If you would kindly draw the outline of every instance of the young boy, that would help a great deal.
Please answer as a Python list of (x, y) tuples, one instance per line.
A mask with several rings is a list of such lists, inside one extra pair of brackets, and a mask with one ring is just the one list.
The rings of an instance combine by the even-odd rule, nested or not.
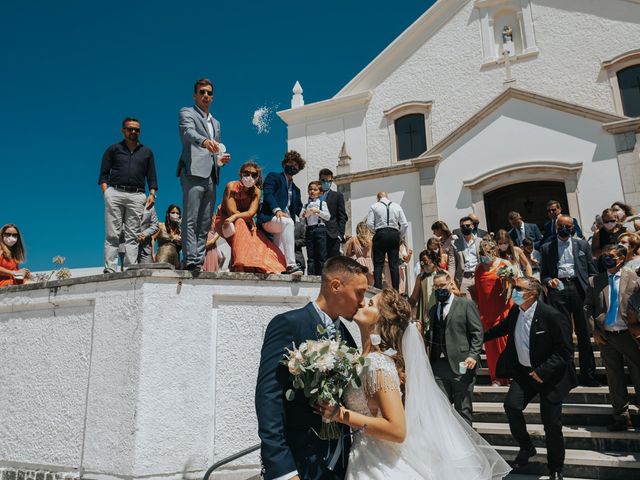
[(307, 249), (307, 275), (320, 275), (322, 271), (322, 267), (327, 258), (327, 238), (325, 222), (330, 219), (330, 214), (326, 203), (319, 198), (321, 194), (321, 182), (317, 181), (311, 181), (308, 186), (308, 190), (309, 200), (301, 213), (301, 217), (304, 221), (306, 225), (305, 238), (305, 242)]

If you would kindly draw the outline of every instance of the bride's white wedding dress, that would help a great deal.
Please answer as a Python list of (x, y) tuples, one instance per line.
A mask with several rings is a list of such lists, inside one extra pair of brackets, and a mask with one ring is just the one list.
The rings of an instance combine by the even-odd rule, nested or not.
[[(405, 411), (407, 434), (404, 442), (400, 444), (375, 438), (362, 431), (354, 433), (347, 471), (346, 480), (412, 480), (416, 479), (441, 480), (494, 480), (504, 478), (511, 469), (495, 450), (457, 414), (435, 382), (420, 334), (412, 324), (405, 332), (402, 343), (406, 377), (405, 388)], [(372, 416), (368, 398), (381, 389), (400, 391), (400, 380), (393, 360), (383, 353), (373, 352), (368, 355), (371, 364), (363, 373), (362, 388), (348, 388), (343, 397), (348, 408), (364, 415)]]

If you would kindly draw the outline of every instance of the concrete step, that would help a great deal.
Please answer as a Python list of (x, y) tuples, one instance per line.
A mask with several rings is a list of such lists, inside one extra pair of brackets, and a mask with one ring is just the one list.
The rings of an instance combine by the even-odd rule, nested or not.
[[(606, 404), (610, 405), (610, 396), (608, 386), (596, 387), (586, 387), (578, 386), (570, 392), (565, 400), (566, 403), (588, 404)], [(474, 389), (474, 401), (503, 402), (509, 387), (505, 386), (476, 385)], [(630, 395), (634, 395), (635, 391), (633, 387), (628, 387), (628, 391)]]
[[(640, 428), (632, 431), (610, 432), (603, 426), (563, 426), (563, 432), (566, 448), (571, 449), (626, 452), (640, 452)], [(511, 434), (508, 423), (496, 423), (474, 422), (474, 428), (490, 443), (494, 445), (517, 445)], [(542, 424), (528, 424), (527, 429), (536, 447), (545, 447), (545, 441), (544, 428)]]
[[(587, 479), (616, 480), (630, 480), (640, 478), (640, 453), (626, 453), (610, 451), (582, 450), (566, 449), (564, 472), (568, 477), (577, 477)], [(542, 447), (537, 448), (537, 455), (531, 458), (528, 466), (513, 472), (517, 474), (547, 474), (546, 449)], [(508, 461), (513, 461), (518, 451), (518, 447), (501, 445), (494, 448)]]
[[(609, 405), (564, 403), (563, 408), (563, 425), (572, 426), (605, 426), (612, 421), (612, 407)], [(473, 416), (474, 422), (497, 423), (507, 423), (507, 421), (502, 402), (473, 402)], [(540, 407), (540, 403), (530, 403), (525, 410), (524, 413), (527, 424), (541, 424)], [(640, 420), (637, 407), (631, 405), (630, 409), (632, 422), (635, 428), (640, 428)]]

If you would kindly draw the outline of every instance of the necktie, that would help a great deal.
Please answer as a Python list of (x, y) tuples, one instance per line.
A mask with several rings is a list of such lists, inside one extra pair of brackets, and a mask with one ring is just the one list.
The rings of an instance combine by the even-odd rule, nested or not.
[(614, 275), (609, 275), (610, 296), (610, 300), (609, 309), (605, 321), (605, 326), (613, 326), (616, 320), (619, 304), (619, 294), (617, 286)]

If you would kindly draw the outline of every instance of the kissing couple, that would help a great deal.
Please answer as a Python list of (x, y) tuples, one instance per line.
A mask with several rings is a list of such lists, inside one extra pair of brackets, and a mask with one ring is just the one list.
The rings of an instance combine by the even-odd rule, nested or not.
[[(268, 324), (263, 343), (255, 396), (264, 478), (268, 480), (339, 480), (343, 479), (404, 480), (422, 479), (455, 480), (497, 480), (507, 475), (510, 468), (494, 449), (459, 416), (436, 384), (419, 329), (411, 321), (411, 308), (396, 290), (386, 289), (366, 301), (368, 269), (346, 256), (331, 257), (324, 265), (320, 292), (316, 300), (299, 309), (278, 315)], [(361, 372), (362, 387), (347, 386), (338, 408), (326, 405), (311, 406), (303, 393), (297, 390), (292, 402), (285, 399), (285, 392), (292, 387), (289, 371), (281, 362), (286, 349), (318, 338), (318, 325), (328, 332), (336, 331), (351, 348), (357, 345), (344, 324), (345, 319), (355, 322), (359, 328), (362, 342), (361, 355), (367, 357), (369, 365)], [(320, 431), (323, 417), (340, 423), (343, 438), (337, 440), (321, 440), (316, 433)]]

